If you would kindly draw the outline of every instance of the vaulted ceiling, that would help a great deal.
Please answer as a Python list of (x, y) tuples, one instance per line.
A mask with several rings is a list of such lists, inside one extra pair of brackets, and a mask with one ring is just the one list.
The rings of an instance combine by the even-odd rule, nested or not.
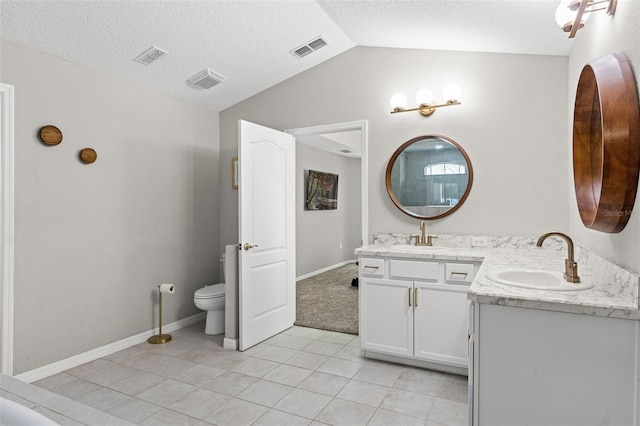
[[(167, 94), (215, 111), (220, 111), (356, 46), (366, 46), (567, 56), (573, 42), (555, 25), (554, 14), (559, 0), (434, 0), (412, 1), (375, 0), (359, 1), (323, 1), (301, 0), (279, 1), (149, 1), (0, 1), (0, 37)], [(185, 80), (207, 67), (227, 78), (207, 91), (192, 85)], [(169, 53), (147, 67), (132, 60), (153, 45)], [(320, 37), (329, 43), (299, 59), (290, 52)]]

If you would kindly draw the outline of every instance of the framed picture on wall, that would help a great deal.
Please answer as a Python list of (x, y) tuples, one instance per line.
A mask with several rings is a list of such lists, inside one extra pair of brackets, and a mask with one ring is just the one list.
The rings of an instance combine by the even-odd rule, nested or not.
[(304, 210), (333, 210), (337, 209), (338, 193), (338, 174), (329, 173), (312, 170), (305, 170), (305, 198)]

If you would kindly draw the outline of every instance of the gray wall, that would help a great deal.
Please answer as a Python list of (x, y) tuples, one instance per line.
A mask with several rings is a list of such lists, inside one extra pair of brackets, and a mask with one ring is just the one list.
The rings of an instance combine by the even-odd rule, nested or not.
[[(360, 159), (353, 159), (324, 151), (298, 142), (296, 149), (296, 277), (356, 258), (353, 251), (360, 246), (361, 234), (361, 192)], [(334, 210), (304, 211), (304, 171), (309, 169), (338, 175), (338, 208)]]
[[(568, 90), (567, 104), (568, 112), (566, 131), (570, 136), (572, 131), (573, 109), (578, 79), (583, 68), (588, 62), (610, 53), (619, 51), (625, 54), (634, 69), (637, 87), (640, 87), (640, 27), (637, 22), (640, 17), (640, 2), (624, 0), (618, 2), (615, 16), (608, 16), (602, 12), (593, 14), (583, 29), (577, 33), (575, 44), (569, 59)], [(571, 207), (569, 215), (571, 234), (577, 242), (591, 248), (605, 257), (625, 268), (640, 273), (640, 244), (638, 243), (640, 234), (640, 197), (636, 198), (635, 208), (625, 229), (617, 234), (608, 234), (586, 228), (581, 221), (577, 207), (573, 183), (572, 174), (567, 181), (567, 192)], [(571, 162), (572, 147), (570, 143), (567, 150)]]
[[(560, 57), (356, 47), (220, 113), (221, 150), (223, 175), (229, 170), (229, 159), (237, 153), (237, 119), (244, 119), (278, 129), (284, 129), (368, 119), (369, 126), (369, 232), (418, 232), (418, 221), (404, 214), (393, 205), (385, 190), (384, 177), (387, 162), (398, 146), (417, 135), (443, 134), (458, 142), (467, 152), (473, 165), (475, 177), (470, 195), (465, 204), (451, 216), (428, 222), (427, 229), (431, 233), (536, 236), (553, 229), (567, 230), (569, 202), (565, 187), (569, 171), (567, 117), (567, 57)], [(463, 105), (438, 109), (431, 117), (423, 117), (417, 112), (391, 115), (388, 99), (394, 92), (403, 91), (411, 98), (420, 87), (430, 87), (438, 97), (444, 85), (455, 81), (463, 87)], [(221, 213), (220, 245), (235, 241), (237, 237), (237, 193), (223, 186), (221, 190), (221, 204), (226, 207)]]
[[(15, 331), (14, 374), (21, 373), (151, 329), (157, 322), (157, 310), (153, 308), (158, 285), (167, 282), (176, 283), (176, 294), (164, 299), (164, 322), (168, 323), (201, 312), (193, 305), (193, 291), (218, 277), (219, 173), (218, 114), (173, 99), (7, 41), (2, 41), (1, 81), (15, 86), (16, 129), (15, 172)], [(37, 129), (48, 123), (59, 127), (64, 135), (63, 143), (54, 147), (43, 146), (36, 138)], [(99, 157), (93, 165), (84, 165), (77, 160), (78, 150), (92, 146)]]

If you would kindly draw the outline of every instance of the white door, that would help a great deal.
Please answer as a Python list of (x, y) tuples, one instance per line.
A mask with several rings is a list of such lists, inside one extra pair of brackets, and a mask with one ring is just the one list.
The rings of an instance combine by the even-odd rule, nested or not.
[(239, 237), (240, 246), (239, 265), (239, 350), (244, 350), (292, 326), (295, 320), (295, 138), (288, 134), (241, 120), (239, 124), (239, 210), (240, 214)]

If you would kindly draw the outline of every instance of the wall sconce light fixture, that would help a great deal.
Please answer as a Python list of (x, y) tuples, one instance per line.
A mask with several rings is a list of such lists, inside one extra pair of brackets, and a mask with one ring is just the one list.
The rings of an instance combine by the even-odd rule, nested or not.
[(617, 4), (617, 0), (562, 0), (556, 10), (555, 19), (564, 32), (569, 32), (569, 38), (574, 38), (578, 30), (582, 28), (592, 12), (601, 10), (605, 10), (608, 15), (614, 15)]
[(434, 104), (434, 96), (432, 91), (428, 89), (421, 89), (415, 94), (416, 103), (420, 106), (412, 108), (406, 108), (407, 102), (407, 97), (402, 93), (397, 93), (392, 96), (390, 100), (390, 104), (392, 108), (391, 114), (402, 112), (419, 111), (422, 116), (429, 116), (434, 113), (436, 108), (461, 104), (461, 87), (456, 84), (448, 84), (443, 90), (443, 96), (446, 100), (445, 103), (439, 104)]

